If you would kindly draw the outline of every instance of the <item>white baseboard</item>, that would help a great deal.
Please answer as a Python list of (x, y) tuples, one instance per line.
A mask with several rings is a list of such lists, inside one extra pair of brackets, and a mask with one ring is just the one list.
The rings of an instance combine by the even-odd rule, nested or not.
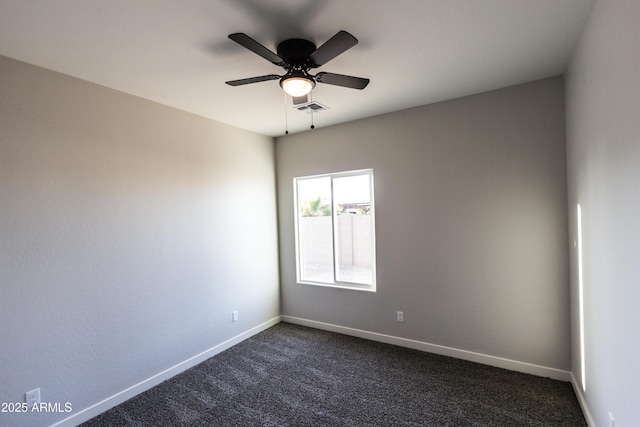
[(576, 395), (581, 408), (586, 420), (589, 427), (597, 427), (588, 407), (582, 388), (579, 382), (575, 376), (573, 372), (570, 375), (573, 388)]
[(281, 321), (339, 333), (380, 342), (447, 356), (519, 372), (545, 377), (567, 382), (571, 382), (571, 373), (567, 371), (498, 357), (419, 341), (403, 338), (357, 329), (285, 315), (281, 315)]
[(69, 427), (76, 426), (100, 414), (105, 411), (114, 407), (139, 394), (188, 369), (229, 348), (273, 326), (281, 321), (280, 315), (272, 319), (246, 331), (226, 341), (169, 368), (161, 372), (91, 406), (78, 412), (71, 416), (52, 425), (51, 427)]

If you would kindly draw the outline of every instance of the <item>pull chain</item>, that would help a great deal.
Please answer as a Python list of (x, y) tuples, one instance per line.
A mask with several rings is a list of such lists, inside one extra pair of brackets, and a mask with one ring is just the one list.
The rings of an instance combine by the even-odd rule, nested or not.
[(289, 133), (288, 128), (288, 124), (287, 105), (287, 99), (286, 92), (283, 91), (284, 97), (284, 104), (285, 122), (285, 135), (288, 135)]
[[(315, 128), (314, 123), (314, 116), (315, 112), (312, 108), (311, 110), (311, 124), (310, 129), (314, 130), (313, 129)], [(312, 102), (313, 102), (313, 98), (312, 97), (313, 91), (311, 91), (309, 95), (309, 101)]]

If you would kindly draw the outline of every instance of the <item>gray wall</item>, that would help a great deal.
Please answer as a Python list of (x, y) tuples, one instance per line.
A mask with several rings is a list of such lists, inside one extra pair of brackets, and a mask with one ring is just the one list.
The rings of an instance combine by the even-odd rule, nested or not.
[[(639, 400), (640, 396), (640, 260), (640, 122), (640, 2), (620, 0), (597, 1), (583, 36), (571, 62), (567, 75), (567, 132), (569, 175), (569, 210), (572, 238), (577, 241), (576, 205), (580, 203), (582, 209), (585, 341), (586, 402), (596, 426), (610, 426), (609, 412), (614, 416), (616, 426), (638, 425), (640, 418)], [(573, 372), (579, 379), (581, 371), (577, 254), (576, 249), (572, 253), (572, 290)]]
[[(282, 306), (283, 315), (420, 341), (568, 371), (570, 367), (570, 351), (564, 95), (563, 79), (558, 77), (346, 124), (276, 139)], [(292, 179), (299, 176), (373, 167), (375, 178), (377, 258), (377, 293), (373, 293), (296, 284), (295, 273)], [(405, 323), (396, 322), (396, 310), (404, 311)]]
[[(279, 303), (273, 138), (257, 135), (0, 56), (0, 402), (22, 402), (26, 391), (40, 386), (43, 402), (71, 402), (72, 414), (0, 414), (0, 425), (47, 425), (86, 408), (278, 316)], [(231, 310), (239, 310), (240, 322), (231, 323)]]

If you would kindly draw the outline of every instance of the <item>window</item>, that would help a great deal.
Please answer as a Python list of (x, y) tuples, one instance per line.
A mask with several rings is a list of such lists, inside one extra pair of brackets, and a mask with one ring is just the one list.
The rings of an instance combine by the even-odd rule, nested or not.
[(296, 178), (294, 178), (297, 273), (297, 280), (301, 283), (375, 291), (375, 259), (373, 170), (363, 170)]

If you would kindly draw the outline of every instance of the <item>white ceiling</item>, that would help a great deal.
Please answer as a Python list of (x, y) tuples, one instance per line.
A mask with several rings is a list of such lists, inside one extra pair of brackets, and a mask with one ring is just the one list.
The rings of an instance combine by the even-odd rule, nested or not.
[[(278, 42), (291, 37), (307, 38), (319, 46), (340, 30), (346, 30), (359, 39), (360, 43), (317, 70), (369, 78), (372, 82), (363, 91), (319, 84), (313, 92), (313, 99), (329, 107), (330, 111), (314, 114), (315, 127), (321, 127), (463, 96), (557, 75), (563, 73), (595, 0), (186, 0), (0, 0), (0, 54), (80, 78), (232, 125), (270, 136), (281, 136), (285, 130), (284, 96), (276, 80), (237, 87), (225, 86), (224, 81), (267, 74), (282, 74), (282, 70), (227, 38), (229, 33), (244, 32), (273, 51)], [(289, 133), (309, 130), (311, 115), (289, 109), (287, 115)]]

